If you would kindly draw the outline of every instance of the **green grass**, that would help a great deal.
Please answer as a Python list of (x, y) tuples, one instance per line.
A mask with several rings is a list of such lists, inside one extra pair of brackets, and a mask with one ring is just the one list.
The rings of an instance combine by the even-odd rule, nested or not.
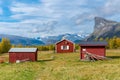
[[(16, 64), (18, 63), (11, 64), (9, 63), (4, 63), (0, 64), (0, 80), (120, 80), (120, 50), (106, 50), (107, 54), (106, 55), (111, 58), (113, 59), (109, 60), (102, 61), (90, 62), (84, 62), (80, 61), (80, 56), (79, 52), (74, 53), (60, 54), (56, 54), (52, 52), (54, 51), (42, 51), (38, 53), (38, 61), (36, 62), (27, 62)], [(5, 55), (0, 55), (5, 57), (6, 62), (8, 61), (8, 54), (3, 54)], [(54, 56), (54, 59), (51, 58)]]

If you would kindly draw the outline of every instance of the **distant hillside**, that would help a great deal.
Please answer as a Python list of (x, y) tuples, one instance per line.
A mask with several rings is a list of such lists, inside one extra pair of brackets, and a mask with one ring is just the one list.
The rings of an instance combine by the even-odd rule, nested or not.
[(99, 17), (95, 17), (95, 21), (94, 32), (86, 39), (89, 40), (94, 40), (95, 38), (99, 39), (100, 38), (111, 38), (115, 36), (118, 37), (120, 37), (120, 23), (118, 22), (113, 21), (104, 19), (104, 18)]
[(37, 39), (41, 40), (46, 44), (54, 44), (59, 41), (63, 38), (70, 40), (76, 43), (77, 43), (82, 40), (85, 40), (83, 39), (89, 35), (87, 33), (85, 34), (86, 33), (82, 34), (84, 33), (80, 34), (73, 34), (65, 33), (67, 34), (63, 34), (56, 36), (50, 36), (43, 38), (38, 37)]
[(0, 42), (2, 38), (8, 38), (9, 39), (11, 43), (16, 45), (16, 44), (29, 45), (43, 45), (44, 43), (42, 41), (30, 38), (23, 37), (17, 36), (12, 35), (0, 34)]

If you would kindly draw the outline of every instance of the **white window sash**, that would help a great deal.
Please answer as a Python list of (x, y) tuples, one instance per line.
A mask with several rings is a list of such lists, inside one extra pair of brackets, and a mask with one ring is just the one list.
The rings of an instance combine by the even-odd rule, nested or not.
[(61, 50), (63, 50), (63, 46), (61, 46)]
[(69, 46), (67, 44), (67, 50), (69, 50)]

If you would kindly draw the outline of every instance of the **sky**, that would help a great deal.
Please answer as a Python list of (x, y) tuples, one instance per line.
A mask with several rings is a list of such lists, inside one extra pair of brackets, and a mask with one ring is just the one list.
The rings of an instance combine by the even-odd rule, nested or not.
[(101, 17), (115, 21), (116, 21), (120, 22), (120, 4), (119, 6), (120, 0), (78, 0), (0, 0), (0, 34), (5, 34), (21, 36), (26, 37), (40, 37), (53, 36), (68, 33), (72, 34), (77, 33), (92, 33), (94, 29), (94, 17)]

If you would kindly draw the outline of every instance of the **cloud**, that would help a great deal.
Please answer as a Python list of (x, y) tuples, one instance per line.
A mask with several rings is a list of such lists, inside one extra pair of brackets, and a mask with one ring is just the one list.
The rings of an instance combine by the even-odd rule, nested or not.
[[(34, 24), (35, 27), (31, 30), (28, 32), (33, 33), (44, 33), (49, 34), (47, 33), (51, 34), (49, 33), (54, 33), (55, 28), (57, 23), (56, 21), (53, 21), (49, 22), (40, 24), (42, 25)], [(40, 27), (41, 25), (42, 27), (43, 28)]]
[[(82, 1), (77, 0), (73, 1), (73, 0), (68, 1), (60, 0), (41, 0), (39, 4), (36, 5), (32, 4), (33, 5), (24, 3), (17, 2), (13, 2), (13, 3), (11, 7), (12, 8), (10, 8), (13, 14), (11, 17), (14, 18), (20, 19), (25, 17), (26, 16), (36, 16), (41, 18), (46, 17), (53, 19), (58, 19), (62, 17), (63, 16), (67, 16), (69, 17), (76, 14), (81, 13), (77, 11), (81, 10), (79, 11), (85, 11), (79, 7), (86, 4), (85, 3), (86, 0), (80, 0)], [(72, 14), (69, 13), (74, 12), (75, 14), (72, 13)]]
[[(11, 34), (15, 34), (13, 33), (18, 32), (17, 35), (21, 35), (21, 33), (27, 36), (31, 35), (34, 36), (42, 35), (42, 36), (62, 34), (67, 32), (70, 33), (76, 33), (80, 31), (84, 32), (87, 30), (88, 32), (92, 32), (94, 24), (93, 21), (94, 21), (94, 17), (97, 16), (111, 18), (116, 18), (119, 16), (120, 10), (119, 11), (120, 4), (119, 6), (120, 1), (118, 0), (113, 0), (115, 1), (109, 0), (91, 0), (93, 1), (87, 0), (68, 0), (70, 1), (62, 0), (36, 0), (38, 1), (28, 0), (12, 0), (9, 6), (9, 10), (11, 13), (9, 19), (14, 21), (13, 23), (12, 21), (10, 22), (8, 21), (0, 22), (0, 25), (3, 27), (0, 29), (3, 29), (10, 30), (9, 33)], [(0, 13), (2, 14), (3, 12), (1, 8), (0, 9)], [(4, 4), (5, 6), (5, 1)], [(7, 31), (6, 33), (8, 33)], [(116, 16), (117, 14), (117, 17)]]
[(27, 4), (24, 3), (14, 2), (12, 6), (11, 5), (10, 9), (13, 14), (11, 17), (11, 18), (18, 19), (23, 19), (28, 16), (34, 16), (36, 12), (40, 11), (39, 10), (39, 7)]
[[(39, 5), (37, 4), (38, 5), (29, 4), (18, 2), (13, 2), (12, 7), (11, 5), (10, 9), (13, 14), (12, 16), (11, 14), (11, 18), (20, 20), (20, 23), (26, 24), (25, 23), (29, 25), (29, 27), (32, 27), (29, 30), (29, 32), (34, 33), (45, 33), (49, 34), (55, 30), (53, 29), (57, 29), (58, 32), (56, 33), (61, 33), (58, 31), (63, 31), (58, 29), (60, 29), (59, 27), (65, 26), (64, 27), (64, 29), (69, 30), (70, 30), (70, 31), (66, 31), (66, 32), (70, 32), (71, 30), (73, 25), (73, 20), (72, 22), (71, 17), (82, 12), (78, 12), (80, 9), (80, 11), (84, 11), (83, 9), (79, 8), (81, 6), (86, 4), (86, 1), (84, 0), (78, 1), (80, 0), (74, 0), (76, 1), (71, 0), (68, 2), (63, 1), (65, 0), (53, 0), (55, 1), (49, 0), (41, 0)], [(57, 27), (56, 25), (56, 21), (59, 25)], [(21, 28), (21, 24), (19, 24), (20, 26)], [(24, 24), (23, 26), (25, 26)], [(75, 13), (72, 13), (73, 12)]]
[[(120, 10), (119, 9), (120, 5), (117, 3), (120, 3), (120, 0), (114, 0), (116, 1), (111, 0), (101, 1), (98, 0), (98, 1), (91, 2), (88, 4), (89, 1), (87, 2), (88, 6), (86, 7), (88, 7), (88, 11), (86, 12), (84, 12), (81, 14), (76, 15), (71, 18), (75, 21), (76, 25), (78, 25), (85, 24), (83, 25), (88, 24), (94, 20), (94, 16), (95, 17), (97, 16), (102, 17), (110, 19), (112, 16), (112, 20), (113, 18), (117, 19), (116, 16), (118, 17), (119, 16), (120, 17), (119, 13), (120, 15)], [(93, 3), (93, 5), (89, 5), (91, 3)]]
[(119, 11), (120, 5), (119, 6), (120, 0), (114, 0), (116, 1), (111, 0), (107, 0), (107, 1), (104, 7), (103, 8), (104, 11), (103, 12), (107, 14), (113, 14), (120, 13), (120, 9)]

